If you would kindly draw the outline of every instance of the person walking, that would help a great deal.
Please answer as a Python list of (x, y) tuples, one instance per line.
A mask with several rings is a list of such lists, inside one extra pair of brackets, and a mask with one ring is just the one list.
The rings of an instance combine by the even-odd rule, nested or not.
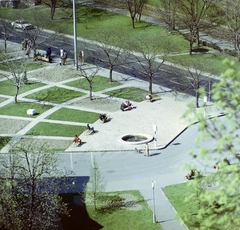
[(48, 46), (46, 50), (46, 58), (48, 58), (48, 61), (51, 62), (52, 61), (51, 56), (51, 52), (52, 54), (51, 50), (51, 46)]
[(66, 49), (65, 51), (62, 47), (60, 50), (60, 55), (61, 61), (60, 65), (65, 65), (66, 60), (67, 58), (67, 54)]

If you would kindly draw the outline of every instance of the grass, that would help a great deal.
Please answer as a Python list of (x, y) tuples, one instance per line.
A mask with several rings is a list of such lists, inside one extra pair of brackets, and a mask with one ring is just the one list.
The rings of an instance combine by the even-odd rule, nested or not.
[[(22, 62), (18, 61), (14, 61), (14, 65), (13, 63), (12, 65), (10, 61), (9, 64), (4, 63), (0, 63), (0, 69), (6, 71), (10, 71), (10, 67), (9, 66), (11, 66), (11, 68), (15, 69), (16, 67), (16, 72), (18, 72), (19, 67), (23, 67), (23, 62), (21, 61)], [(42, 68), (46, 66), (44, 63), (40, 62), (32, 62), (34, 61), (27, 62), (23, 61), (28, 64), (24, 65), (24, 69), (26, 66), (26, 70), (27, 72), (30, 71)], [(4, 59), (6, 59), (5, 57)]]
[[(9, 95), (10, 96), (14, 96), (16, 92), (16, 87), (15, 87), (13, 82), (9, 80), (4, 80), (6, 81), (0, 81), (1, 94)], [(38, 88), (44, 86), (45, 84), (37, 82), (29, 81), (29, 83), (28, 84), (24, 84), (20, 87), (19, 94), (30, 91), (30, 90)]]
[(115, 97), (122, 98), (128, 100), (137, 102), (141, 102), (141, 101), (145, 100), (145, 97), (148, 92), (148, 91), (139, 88), (131, 87), (125, 87), (127, 88), (123, 88), (106, 92), (105, 94)]
[(168, 61), (177, 64), (182, 64), (183, 66), (187, 66), (196, 68), (205, 72), (208, 72), (218, 76), (226, 70), (227, 66), (226, 66), (222, 64), (223, 60), (227, 58), (236, 62), (236, 65), (235, 65), (239, 72), (240, 68), (240, 65), (236, 58), (228, 56), (226, 56), (222, 54), (211, 54), (205, 53), (207, 54), (194, 54), (190, 56), (190, 55), (170, 56), (165, 59)]
[[(110, 82), (108, 78), (102, 76), (96, 75), (93, 79), (93, 92), (101, 91), (102, 90), (113, 87), (121, 85), (122, 84), (116, 81)], [(73, 81), (67, 83), (65, 84), (72, 87), (81, 88), (79, 89), (89, 90), (89, 84), (86, 78), (81, 78), (81, 79)]]
[[(84, 204), (80, 205), (76, 205), (73, 201), (73, 195), (70, 194), (62, 195), (65, 202), (69, 203), (69, 208), (71, 208), (71, 217), (63, 217), (61, 223), (64, 230), (69, 229), (100, 229), (113, 230), (111, 229), (124, 230), (128, 229), (137, 230), (156, 230), (161, 228), (158, 224), (152, 223), (152, 213), (141, 195), (139, 191), (122, 191), (118, 192), (103, 193), (106, 204), (105, 207), (101, 207), (96, 213), (91, 205), (87, 203), (87, 208)], [(134, 201), (126, 201), (129, 204), (136, 202), (142, 208), (139, 210), (131, 210), (120, 207), (126, 202), (120, 196), (122, 194), (127, 194), (134, 198)]]
[(86, 128), (85, 126), (67, 125), (63, 124), (59, 124), (43, 122), (40, 122), (36, 125), (25, 134), (29, 135), (33, 135), (50, 136), (58, 136), (69, 137), (73, 137), (77, 134), (76, 133), (80, 135), (80, 134), (84, 132)]
[(26, 98), (35, 99), (35, 100), (44, 101), (55, 103), (63, 103), (65, 102), (84, 95), (84, 93), (76, 91), (58, 87), (54, 86), (55, 87), (48, 88), (26, 96)]
[(94, 123), (99, 118), (99, 114), (97, 113), (73, 109), (61, 108), (47, 117), (47, 119), (55, 120), (70, 121), (75, 122), (90, 123)]
[(12, 137), (1, 137), (0, 135), (0, 149), (2, 149), (8, 142), (11, 138)]
[(0, 114), (3, 115), (16, 116), (29, 117), (29, 115), (27, 115), (27, 110), (30, 109), (34, 109), (36, 110), (36, 114), (33, 116), (30, 117), (32, 118), (36, 117), (53, 107), (49, 105), (45, 105), (29, 102), (20, 101), (17, 103), (11, 103), (4, 106), (0, 108)]

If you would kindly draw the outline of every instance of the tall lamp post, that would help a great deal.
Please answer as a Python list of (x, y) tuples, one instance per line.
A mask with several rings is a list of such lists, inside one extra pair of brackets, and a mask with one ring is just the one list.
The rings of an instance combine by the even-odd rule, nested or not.
[(74, 31), (74, 61), (75, 69), (78, 70), (78, 64), (77, 49), (77, 35), (76, 20), (76, 11), (75, 0), (73, 0), (73, 25), (74, 29), (73, 27)]
[(153, 223), (156, 223), (156, 219), (155, 208), (155, 193), (154, 188), (155, 190), (155, 183), (157, 182), (153, 181), (152, 180), (151, 186), (152, 184), (153, 196)]

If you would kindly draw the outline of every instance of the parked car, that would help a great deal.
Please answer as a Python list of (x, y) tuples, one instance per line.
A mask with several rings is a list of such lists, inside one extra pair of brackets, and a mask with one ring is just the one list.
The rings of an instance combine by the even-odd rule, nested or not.
[(13, 28), (25, 30), (29, 30), (34, 28), (35, 27), (31, 24), (23, 20), (17, 20), (11, 23), (11, 24)]

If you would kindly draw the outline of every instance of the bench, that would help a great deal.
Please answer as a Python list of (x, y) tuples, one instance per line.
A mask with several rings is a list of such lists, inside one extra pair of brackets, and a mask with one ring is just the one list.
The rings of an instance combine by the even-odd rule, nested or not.
[(152, 102), (162, 99), (161, 98), (158, 94), (147, 94), (146, 96), (146, 100)]
[(51, 63), (52, 61), (52, 59), (50, 58), (48, 58), (43, 55), (38, 53), (35, 57), (35, 60), (40, 60)]

